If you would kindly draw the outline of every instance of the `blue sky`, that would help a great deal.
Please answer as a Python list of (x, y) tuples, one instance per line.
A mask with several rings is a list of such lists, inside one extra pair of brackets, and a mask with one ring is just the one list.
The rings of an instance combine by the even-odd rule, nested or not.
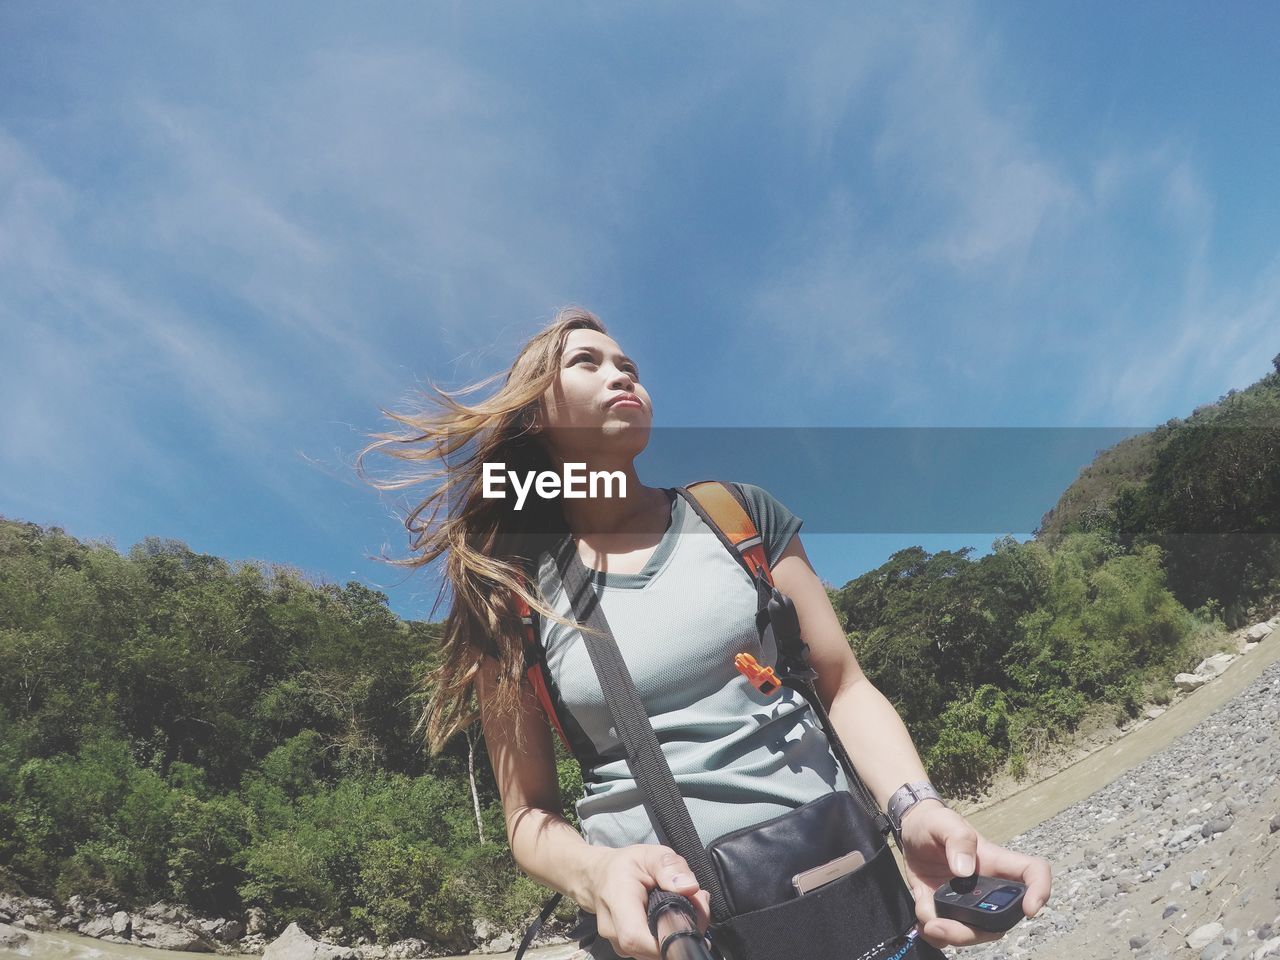
[[(128, 547), (146, 535), (179, 538), (202, 552), (287, 563), (340, 583), (353, 578), (388, 591), (401, 616), (426, 617), (438, 585), (369, 559), (408, 548), (396, 507), (353, 475), (354, 452), (426, 380), (457, 388), (507, 367), (518, 345), (567, 302), (597, 311), (643, 371), (660, 427), (1150, 427), (1259, 379), (1280, 347), (1280, 136), (1275, 5), (1154, 3), (816, 4), (146, 4), (0, 4), (0, 512)], [(822, 577), (840, 585), (907, 544), (986, 551), (1001, 529), (939, 534), (828, 534), (802, 477), (774, 467), (732, 477), (765, 484), (806, 519), (805, 545)], [(1090, 458), (1061, 462), (1040, 511)], [(663, 485), (701, 478), (645, 474)]]

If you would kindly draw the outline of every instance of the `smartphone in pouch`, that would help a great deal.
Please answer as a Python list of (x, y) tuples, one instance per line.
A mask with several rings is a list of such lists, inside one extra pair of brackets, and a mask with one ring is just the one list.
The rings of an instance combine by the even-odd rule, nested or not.
[(854, 871), (865, 863), (865, 856), (860, 851), (853, 851), (834, 860), (794, 875), (792, 879), (792, 885), (798, 895), (803, 895)]

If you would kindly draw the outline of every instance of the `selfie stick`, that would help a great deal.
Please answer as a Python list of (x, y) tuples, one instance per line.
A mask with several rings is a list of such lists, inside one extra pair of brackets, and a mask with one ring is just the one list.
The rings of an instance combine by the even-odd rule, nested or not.
[(707, 947), (706, 941), (696, 926), (697, 915), (689, 899), (678, 893), (655, 888), (649, 892), (648, 909), (649, 929), (659, 941), (662, 960), (714, 960)]

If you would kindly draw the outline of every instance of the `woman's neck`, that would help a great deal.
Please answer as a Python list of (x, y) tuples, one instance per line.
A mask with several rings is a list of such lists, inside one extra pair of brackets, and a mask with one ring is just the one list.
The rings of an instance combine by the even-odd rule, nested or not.
[(562, 510), (567, 525), (574, 538), (603, 553), (620, 552), (644, 547), (648, 539), (659, 540), (667, 528), (670, 518), (670, 499), (665, 489), (641, 485), (633, 473), (626, 483), (626, 496), (571, 499), (562, 499)]

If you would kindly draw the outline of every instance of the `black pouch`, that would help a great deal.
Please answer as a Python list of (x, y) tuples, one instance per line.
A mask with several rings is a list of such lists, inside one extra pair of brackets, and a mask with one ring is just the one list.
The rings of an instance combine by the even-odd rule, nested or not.
[(885, 960), (903, 958), (941, 960), (946, 955), (921, 938), (909, 943), (907, 935), (915, 922), (914, 901), (900, 876), (889, 845), (885, 843), (862, 867), (814, 890), (773, 905), (733, 917), (711, 926), (712, 940), (718, 950), (729, 960), (777, 960), (781, 957), (810, 958), (840, 958), (844, 960)]
[[(907, 935), (916, 921), (914, 900), (904, 881), (887, 842), (847, 791), (836, 791), (763, 823), (722, 836), (707, 846), (733, 915), (710, 928), (712, 942), (726, 960), (776, 960), (780, 957), (853, 960), (942, 960), (946, 955), (923, 940), (909, 941)], [(867, 858), (860, 867), (804, 894), (796, 894), (790, 878), (854, 850)]]
[(849, 852), (859, 851), (870, 861), (883, 842), (883, 837), (861, 810), (852, 794), (845, 789), (821, 796), (775, 818), (725, 834), (707, 846), (731, 911), (735, 914), (745, 913), (796, 897), (791, 878), (797, 874), (829, 862)]

